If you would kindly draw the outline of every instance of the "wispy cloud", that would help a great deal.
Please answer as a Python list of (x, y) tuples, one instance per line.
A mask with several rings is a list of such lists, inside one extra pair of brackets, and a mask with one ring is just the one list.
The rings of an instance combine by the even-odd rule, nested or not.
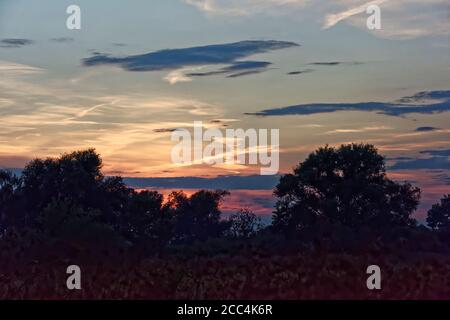
[(421, 154), (426, 154), (431, 155), (437, 157), (450, 157), (450, 149), (438, 149), (436, 150), (426, 150), (421, 152)]
[(176, 84), (180, 82), (188, 82), (192, 81), (192, 78), (186, 75), (185, 72), (190, 71), (192, 71), (192, 68), (183, 68), (181, 69), (172, 71), (165, 76), (164, 79), (166, 81), (173, 85), (174, 84)]
[[(83, 59), (83, 64), (90, 67), (101, 65), (117, 65), (128, 71), (162, 71), (166, 70), (173, 71), (164, 79), (173, 84), (179, 82), (191, 81), (191, 77), (212, 75), (217, 74), (226, 74), (230, 77), (237, 77), (252, 73), (264, 72), (270, 64), (269, 62), (253, 61), (238, 61), (242, 59), (257, 54), (299, 46), (297, 43), (283, 41), (269, 40), (267, 41), (244, 41), (232, 43), (177, 49), (170, 49), (162, 50), (141, 55), (135, 55), (123, 57), (115, 57), (103, 54), (97, 54), (89, 58)], [(206, 73), (191, 73), (187, 75), (184, 73), (191, 68), (222, 64), (228, 64), (230, 65), (218, 70)]]
[(239, 176), (233, 175), (231, 176), (221, 176), (212, 178), (190, 177), (153, 178), (126, 178), (125, 182), (129, 185), (136, 188), (163, 188), (182, 189), (186, 188), (193, 189), (221, 189), (232, 190), (236, 189), (255, 190), (272, 190), (277, 184), (280, 177), (276, 175), (272, 176), (250, 175), (252, 176)]
[(288, 72), (287, 75), (300, 75), (314, 72), (314, 70), (312, 69), (307, 69), (303, 70), (299, 70)]
[(439, 169), (446, 170), (450, 170), (450, 161), (448, 158), (438, 157), (432, 157), (424, 159), (417, 159), (398, 162), (389, 168), (392, 170), (413, 170), (422, 169), (435, 170)]
[(414, 113), (421, 114), (432, 114), (450, 111), (450, 90), (448, 91), (433, 91), (421, 92), (411, 97), (407, 97), (400, 99), (403, 101), (411, 101), (411, 103), (379, 102), (342, 103), (319, 103), (295, 105), (286, 107), (272, 109), (268, 109), (255, 113), (245, 113), (249, 115), (270, 116), (301, 115), (308, 115), (324, 113), (328, 113), (342, 111), (352, 111), (375, 112), (386, 115), (393, 116), (401, 116)]
[[(82, 149), (95, 146), (102, 155), (109, 160), (105, 162), (105, 170), (121, 170), (125, 172), (141, 171), (143, 175), (158, 175), (164, 170), (171, 169), (169, 156), (173, 142), (164, 135), (156, 134), (159, 128), (188, 128), (193, 125), (189, 119), (196, 119), (208, 122), (212, 119), (225, 119), (222, 107), (191, 98), (172, 97), (142, 94), (112, 95), (80, 93), (67, 86), (67, 82), (61, 81), (39, 84), (36, 77), (47, 71), (31, 66), (7, 62), (0, 62), (0, 115), (2, 122), (0, 129), (0, 161), (0, 165), (10, 165), (16, 157), (28, 158), (54, 156), (66, 151)], [(198, 168), (197, 172), (205, 172), (204, 168)], [(183, 169), (185, 173), (196, 171)]]
[(403, 157), (399, 157), (392, 160), (398, 160), (395, 164), (390, 167), (390, 169), (395, 170), (413, 170), (417, 169), (440, 170), (450, 170), (450, 149), (437, 149), (435, 150), (428, 150), (420, 151), (419, 154), (428, 157), (424, 158), (420, 157), (419, 158)]
[(174, 132), (178, 130), (177, 128), (156, 128), (158, 129), (154, 129), (153, 132), (158, 133), (170, 133)]
[(324, 134), (330, 134), (349, 133), (362, 133), (375, 131), (383, 131), (390, 130), (394, 129), (392, 127), (384, 126), (367, 126), (369, 127), (355, 128), (341, 129), (337, 129), (329, 131), (328, 131)]
[(40, 73), (44, 71), (43, 69), (35, 67), (28, 65), (21, 64), (4, 61), (0, 61), (0, 72), (2, 75), (13, 76), (25, 75), (34, 74)]
[(327, 14), (325, 17), (325, 21), (323, 26), (324, 30), (332, 27), (341, 21), (342, 21), (358, 14), (365, 12), (368, 7), (372, 5), (380, 5), (386, 2), (388, 0), (374, 0), (376, 1), (372, 1), (358, 5), (337, 13)]
[(74, 38), (68, 37), (57, 37), (59, 38), (54, 38), (50, 39), (50, 41), (58, 43), (69, 43), (74, 41)]
[[(328, 30), (340, 23), (345, 23), (369, 32), (377, 37), (395, 39), (407, 39), (428, 36), (446, 36), (450, 35), (449, 6), (448, 0), (430, 0), (426, 1), (410, 0), (341, 0), (337, 1), (321, 0), (308, 1), (303, 0), (185, 0), (186, 3), (193, 5), (207, 14), (242, 16), (252, 15), (275, 14), (293, 15), (297, 18), (305, 16), (312, 17), (321, 22), (321, 27)], [(367, 17), (366, 10), (368, 6), (373, 4), (380, 5), (382, 16), (382, 29), (369, 31), (366, 25)]]
[(322, 66), (333, 66), (346, 65), (350, 66), (355, 65), (360, 65), (364, 64), (363, 62), (353, 61), (354, 62), (336, 61), (328, 61), (326, 62), (315, 62), (309, 63), (309, 65)]
[(450, 174), (448, 173), (440, 173), (436, 175), (435, 174), (434, 178), (439, 181), (445, 184), (450, 186)]
[(275, 10), (280, 11), (294, 7), (301, 7), (308, 3), (308, 0), (240, 0), (183, 0), (187, 3), (195, 6), (200, 10), (209, 14), (220, 14), (244, 16)]
[(426, 132), (437, 131), (441, 129), (439, 128), (427, 126), (422, 126), (424, 127), (419, 127), (414, 130), (417, 132)]
[(268, 62), (260, 61), (238, 61), (228, 66), (224, 67), (218, 70), (206, 72), (189, 73), (187, 76), (192, 77), (200, 77), (218, 75), (226, 74), (230, 78), (242, 76), (250, 74), (260, 73), (266, 71), (272, 63)]
[(209, 65), (220, 64), (233, 64), (238, 60), (252, 55), (282, 49), (299, 46), (295, 42), (277, 41), (273, 40), (271, 41), (244, 41), (233, 43), (176, 49), (169, 49), (153, 52), (147, 54), (122, 57), (115, 57), (99, 54), (83, 60), (84, 66), (111, 65), (118, 65), (128, 71), (155, 71), (180, 69), (185, 67)]
[[(367, 0), (344, 0), (339, 2), (338, 9), (329, 9), (325, 16), (323, 27), (326, 29), (336, 25), (343, 20), (348, 24), (367, 31), (378, 37), (393, 39), (409, 39), (427, 36), (448, 36), (450, 33), (450, 22), (448, 19), (449, 5), (447, 0), (430, 0), (425, 2), (414, 0), (378, 0), (367, 2)], [(365, 12), (367, 7), (372, 4), (379, 5), (381, 12), (381, 19), (382, 26), (381, 30), (376, 30), (368, 31), (366, 24), (368, 15)]]
[(3, 48), (19, 48), (24, 46), (33, 44), (33, 41), (28, 39), (13, 38), (9, 38), (7, 39), (1, 39), (0, 42), (0, 47)]

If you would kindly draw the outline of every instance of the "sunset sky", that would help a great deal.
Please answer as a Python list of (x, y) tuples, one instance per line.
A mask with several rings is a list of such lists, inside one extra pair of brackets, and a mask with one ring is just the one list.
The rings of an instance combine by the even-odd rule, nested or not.
[[(69, 0), (0, 0), (0, 167), (20, 169), (34, 157), (57, 156), (64, 152), (93, 147), (102, 155), (106, 174), (137, 178), (159, 178), (127, 180), (136, 187), (154, 187), (164, 190), (218, 187), (231, 189), (233, 195), (227, 204), (230, 211), (246, 205), (261, 214), (270, 214), (273, 201), (271, 190), (276, 182), (276, 177), (258, 177), (259, 166), (179, 166), (171, 162), (171, 131), (180, 128), (191, 128), (194, 121), (201, 121), (209, 128), (255, 128), (280, 129), (280, 173), (286, 173), (319, 146), (356, 142), (372, 143), (388, 158), (388, 172), (393, 179), (413, 182), (423, 189), (423, 202), (419, 216), (450, 189), (450, 7), (448, 0), (381, 0), (371, 1), (349, 0), (161, 0), (107, 1)], [(382, 29), (370, 31), (366, 26), (368, 4), (379, 4), (382, 15)], [(82, 14), (82, 30), (68, 30), (66, 9), (71, 3), (80, 6)]]

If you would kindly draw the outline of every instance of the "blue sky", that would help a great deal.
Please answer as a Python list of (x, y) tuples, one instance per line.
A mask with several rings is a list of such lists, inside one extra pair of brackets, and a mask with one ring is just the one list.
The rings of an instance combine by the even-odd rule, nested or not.
[[(323, 1), (287, 0), (136, 0), (130, 1), (0, 0), (0, 113), (3, 123), (0, 133), (0, 166), (20, 168), (32, 157), (53, 156), (76, 149), (94, 147), (103, 155), (106, 171), (134, 177), (204, 177), (220, 179), (221, 175), (254, 175), (258, 170), (252, 167), (175, 167), (170, 162), (170, 129), (192, 126), (193, 121), (202, 121), (210, 127), (249, 128), (279, 128), (281, 133), (281, 170), (285, 173), (319, 145), (369, 141), (379, 147), (380, 151), (391, 159), (392, 175), (397, 178), (417, 181), (429, 191), (429, 202), (448, 189), (449, 158), (423, 152), (433, 150), (440, 152), (450, 149), (449, 140), (450, 40), (449, 5), (447, 1), (387, 0), (364, 1), (356, 0)], [(383, 29), (371, 31), (364, 25), (368, 16), (363, 9), (370, 4), (380, 5)], [(82, 11), (82, 30), (68, 30), (65, 25), (67, 6), (78, 4)], [(423, 91), (421, 101), (401, 100), (406, 97), (415, 97)], [(301, 112), (280, 112), (295, 105)], [(431, 108), (431, 112), (413, 112), (420, 107)], [(376, 103), (377, 109), (366, 110), (368, 103)], [(396, 111), (405, 106), (413, 108), (412, 112)], [(304, 112), (308, 106), (314, 112)], [(328, 112), (319, 112), (325, 106)]]

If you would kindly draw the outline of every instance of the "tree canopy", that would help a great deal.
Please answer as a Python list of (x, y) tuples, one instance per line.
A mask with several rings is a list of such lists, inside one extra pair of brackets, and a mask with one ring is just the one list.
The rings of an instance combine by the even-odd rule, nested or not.
[[(335, 148), (327, 146), (320, 148), (312, 153), (289, 174), (282, 176), (274, 191), (277, 200), (271, 226), (263, 226), (260, 218), (246, 208), (230, 215), (228, 219), (222, 215), (221, 205), (230, 192), (223, 190), (201, 190), (189, 195), (181, 191), (174, 191), (167, 197), (154, 190), (135, 190), (128, 187), (120, 177), (106, 177), (102, 172), (102, 158), (92, 149), (65, 154), (57, 158), (35, 159), (26, 166), (19, 177), (0, 169), (0, 240), (27, 236), (21, 244), (39, 241), (54, 243), (58, 241), (110, 248), (137, 247), (144, 252), (157, 252), (165, 248), (178, 248), (196, 243), (208, 243), (209, 239), (224, 239), (238, 242), (244, 239), (258, 243), (273, 243), (272, 239), (301, 235), (297, 240), (305, 240), (306, 246), (314, 242), (316, 238), (341, 239), (343, 244), (358, 242), (365, 229), (370, 231), (372, 238), (377, 238), (380, 231), (392, 238), (408, 235), (429, 235), (423, 227), (417, 227), (412, 215), (419, 203), (420, 190), (408, 183), (399, 183), (388, 178), (384, 159), (373, 145), (351, 144)], [(450, 195), (447, 195), (429, 211), (427, 223), (434, 230), (450, 230)]]
[(18, 177), (4, 170), (0, 172), (0, 233), (15, 230), (30, 230), (41, 238), (78, 242), (82, 241), (94, 246), (101, 242), (126, 245), (127, 243), (137, 247), (154, 249), (172, 243), (190, 242), (220, 236), (229, 224), (220, 220), (221, 213), (220, 206), (224, 196), (229, 194), (225, 191), (199, 191), (189, 197), (181, 191), (172, 193), (166, 204), (162, 194), (156, 191), (142, 190), (134, 190), (126, 186), (121, 177), (105, 177), (102, 172), (102, 158), (92, 149), (62, 155), (60, 158), (36, 159), (30, 162), (24, 169), (22, 175)]
[(435, 230), (445, 230), (450, 231), (450, 194), (444, 196), (438, 204), (434, 204), (428, 212), (427, 220), (428, 226)]
[(420, 197), (420, 190), (407, 183), (402, 184), (392, 181), (387, 177), (384, 159), (373, 145), (351, 144), (336, 148), (325, 146), (310, 154), (305, 161), (299, 164), (292, 173), (282, 177), (275, 190), (275, 194), (278, 198), (274, 215), (274, 226), (278, 229), (286, 232), (295, 233), (303, 228), (323, 222), (339, 223), (352, 228), (367, 226), (374, 228), (383, 228), (389, 226), (413, 225), (415, 221), (410, 216), (418, 206)]

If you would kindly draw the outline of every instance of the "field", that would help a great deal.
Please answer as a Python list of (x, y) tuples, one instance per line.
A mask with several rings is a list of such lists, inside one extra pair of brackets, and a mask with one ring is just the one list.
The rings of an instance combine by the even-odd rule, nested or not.
[[(252, 255), (226, 255), (183, 258), (175, 256), (166, 256), (157, 258), (135, 259), (129, 256), (114, 259), (107, 256), (84, 260), (80, 265), (82, 272), (82, 290), (69, 291), (66, 286), (66, 267), (76, 262), (55, 257), (49, 254), (45, 261), (33, 260), (16, 262), (3, 260), (0, 269), (0, 299), (209, 299), (287, 299), (291, 300), (302, 299), (450, 299), (450, 258), (440, 255), (411, 254), (403, 256), (353, 256), (342, 254), (327, 254), (304, 256), (299, 254), (274, 256)], [(366, 286), (366, 267), (373, 264), (380, 265), (382, 272), (382, 291), (369, 291)]]

